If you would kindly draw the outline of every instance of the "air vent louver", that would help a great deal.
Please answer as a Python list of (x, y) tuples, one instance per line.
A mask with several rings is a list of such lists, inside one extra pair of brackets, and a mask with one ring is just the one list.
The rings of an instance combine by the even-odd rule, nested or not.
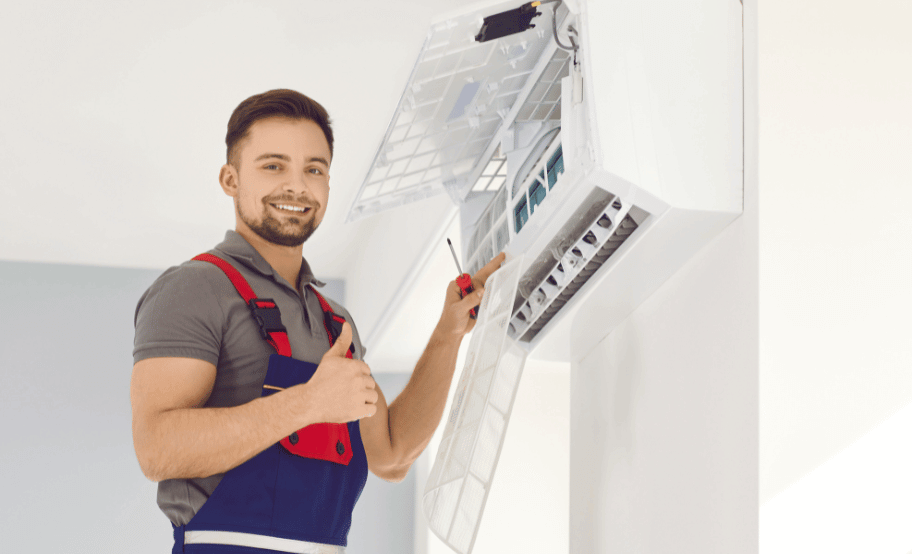
[[(560, 260), (555, 263), (553, 256), (547, 272), (540, 271), (544, 263), (535, 263), (524, 276), (521, 294), (517, 296), (508, 335), (524, 342), (531, 342), (584, 285), (608, 260), (639, 226), (629, 213), (630, 207), (615, 198), (609, 207), (606, 201), (602, 210), (592, 215), (591, 209), (584, 220), (590, 224), (571, 236), (578, 237), (574, 244), (562, 251)], [(542, 257), (553, 253), (555, 249), (547, 249)], [(548, 258), (541, 258), (535, 262), (544, 262)]]

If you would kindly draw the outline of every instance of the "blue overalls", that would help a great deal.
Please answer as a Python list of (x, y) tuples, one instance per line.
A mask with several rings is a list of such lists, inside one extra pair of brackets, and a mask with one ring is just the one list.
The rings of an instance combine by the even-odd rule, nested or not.
[[(302, 552), (293, 540), (345, 547), (353, 508), (361, 493), (367, 477), (367, 464), (358, 421), (342, 424), (317, 423), (291, 434), (246, 462), (226, 472), (212, 494), (188, 523), (174, 529), (174, 553), (240, 553), (248, 554), (283, 551), (277, 544), (288, 546), (287, 552)], [(249, 285), (236, 269), (222, 259), (210, 254), (201, 254), (193, 259), (213, 263), (223, 270), (250, 308), (260, 327), (261, 334), (278, 352), (270, 357), (261, 395), (267, 396), (285, 388), (309, 381), (318, 365), (292, 358), (290, 345), (276, 303), (270, 299), (257, 299)], [(319, 300), (324, 313), (324, 322), (331, 346), (340, 332), (344, 318), (333, 313), (331, 307), (317, 291), (310, 287)], [(200, 531), (223, 531), (222, 536), (241, 537), (245, 539), (231, 544), (196, 543), (189, 537), (205, 535)], [(262, 536), (269, 549), (241, 545)], [(353, 347), (345, 355), (352, 358)]]

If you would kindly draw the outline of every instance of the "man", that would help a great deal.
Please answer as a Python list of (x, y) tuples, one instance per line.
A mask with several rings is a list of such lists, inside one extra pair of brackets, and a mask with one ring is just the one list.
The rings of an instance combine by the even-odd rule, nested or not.
[(312, 285), (320, 286), (302, 255), (303, 245), (322, 221), (329, 199), (333, 136), (328, 115), (321, 105), (294, 90), (273, 90), (247, 99), (231, 115), (226, 138), (227, 160), (218, 177), (223, 191), (234, 199), (237, 228), (210, 252), (168, 270), (154, 282), (138, 302), (131, 395), (135, 452), (145, 476), (159, 482), (158, 503), (175, 528), (175, 552), (344, 552), (353, 509), (369, 470), (383, 479), (400, 482), (427, 444), (441, 419), (461, 339), (475, 325), (468, 312), (481, 301), (486, 280), (505, 259), (502, 253), (473, 277), (475, 291), (462, 298), (455, 281), (448, 284), (443, 312), (405, 390), (389, 405), (371, 376), (355, 326), (345, 308), (322, 297)]

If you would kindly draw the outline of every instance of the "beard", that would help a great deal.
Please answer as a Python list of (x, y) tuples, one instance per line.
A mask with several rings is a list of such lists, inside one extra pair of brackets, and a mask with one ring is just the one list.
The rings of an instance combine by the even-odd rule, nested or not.
[[(245, 212), (240, 202), (237, 202), (237, 212), (241, 220), (256, 234), (268, 242), (284, 246), (299, 246), (308, 240), (318, 226), (316, 222), (315, 214), (319, 206), (317, 202), (309, 199), (308, 203), (311, 207), (309, 211), (299, 216), (287, 216), (283, 221), (273, 216), (269, 210), (268, 202), (264, 198), (263, 203), (263, 217), (258, 220)], [(281, 202), (281, 200), (275, 200), (273, 202)]]

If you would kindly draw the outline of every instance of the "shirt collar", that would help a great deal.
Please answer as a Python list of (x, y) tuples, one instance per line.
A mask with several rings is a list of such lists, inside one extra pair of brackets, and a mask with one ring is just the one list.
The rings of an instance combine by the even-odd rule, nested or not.
[[(281, 278), (272, 267), (252, 245), (241, 235), (235, 231), (230, 229), (226, 231), (225, 238), (215, 249), (232, 257), (249, 268), (266, 276), (272, 276), (277, 280)], [(307, 261), (302, 256), (300, 275), (301, 292), (306, 285), (311, 284), (322, 288), (326, 284), (315, 278)]]

